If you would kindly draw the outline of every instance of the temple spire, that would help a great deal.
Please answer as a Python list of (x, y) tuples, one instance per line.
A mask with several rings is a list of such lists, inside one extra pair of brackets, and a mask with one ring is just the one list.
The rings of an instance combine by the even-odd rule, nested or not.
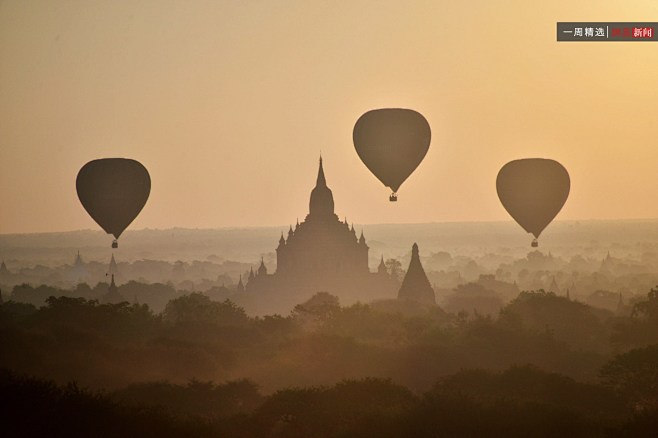
[(326, 184), (326, 180), (323, 168), (322, 159), (320, 158), (316, 185), (312, 191), (311, 194), (309, 206), (309, 215), (316, 218), (329, 218), (334, 216), (334, 202), (332, 193)]
[(380, 263), (378, 267), (378, 273), (381, 274), (387, 274), (387, 271), (383, 256), (382, 254)]
[(264, 260), (262, 256), (261, 258), (261, 263), (259, 267), (257, 272), (259, 276), (268, 274), (267, 273), (267, 269), (264, 263)]
[(398, 293), (398, 299), (403, 299), (416, 301), (426, 305), (436, 305), (435, 294), (420, 261), (418, 245), (414, 242), (412, 249), (412, 254), (410, 264)]
[(320, 155), (319, 163), (319, 167), (317, 179), (316, 183), (316, 187), (326, 187), (326, 179), (324, 174), (322, 161), (322, 157)]
[(109, 286), (106, 294), (101, 297), (101, 302), (105, 304), (109, 303), (112, 304), (117, 304), (126, 301), (128, 301), (118, 292), (118, 288), (115, 282), (114, 277), (114, 273), (111, 276), (111, 282)]
[(115, 260), (113, 253), (109, 264), (109, 268), (108, 272), (111, 274), (118, 274), (118, 269), (117, 264)]

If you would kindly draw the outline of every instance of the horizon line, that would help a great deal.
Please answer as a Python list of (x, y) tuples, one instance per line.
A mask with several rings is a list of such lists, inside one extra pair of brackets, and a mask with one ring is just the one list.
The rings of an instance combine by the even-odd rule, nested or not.
[[(153, 228), (147, 227), (124, 231), (128, 233), (143, 231), (195, 230), (198, 231), (243, 230), (272, 229), (288, 228), (290, 224), (264, 225), (231, 226), (211, 227), (190, 227), (176, 226), (164, 228)], [(509, 223), (516, 224), (513, 220), (485, 220), (479, 221), (475, 220), (453, 221), (410, 222), (387, 222), (371, 223), (349, 222), (359, 226), (381, 226), (404, 225), (430, 225), (453, 224), (496, 224)], [(650, 218), (614, 218), (598, 219), (594, 218), (582, 219), (556, 219), (551, 223), (600, 222), (647, 222), (658, 221), (658, 217), (652, 217)], [(82, 228), (76, 229), (53, 231), (8, 232), (10, 233), (0, 232), (0, 236), (10, 236), (54, 234), (60, 234), (82, 232), (96, 232), (103, 233), (102, 229)]]

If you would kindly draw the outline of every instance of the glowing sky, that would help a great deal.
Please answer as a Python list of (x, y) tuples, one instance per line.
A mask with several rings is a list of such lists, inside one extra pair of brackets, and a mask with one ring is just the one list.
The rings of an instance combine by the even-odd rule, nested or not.
[[(556, 21), (658, 21), (658, 5), (652, 1), (385, 1), (103, 1), (0, 1), (0, 233), (54, 231), (97, 227), (80, 206), (74, 188), (78, 169), (92, 158), (131, 157), (147, 166), (154, 182), (150, 200), (131, 228), (212, 227), (287, 224), (305, 216), (321, 150), (338, 214), (358, 223), (509, 220), (494, 191), (496, 174), (504, 163), (524, 156), (558, 159), (570, 172), (573, 191), (559, 219), (658, 218), (658, 43), (556, 43)], [(363, 112), (378, 107), (407, 107), (424, 113), (434, 133), (428, 156), (400, 190), (398, 204), (388, 203), (388, 191), (360, 162), (351, 142), (352, 126)]]

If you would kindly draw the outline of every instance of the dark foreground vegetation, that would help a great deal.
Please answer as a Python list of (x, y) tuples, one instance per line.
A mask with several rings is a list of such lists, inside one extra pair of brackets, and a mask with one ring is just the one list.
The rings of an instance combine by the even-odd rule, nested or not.
[(658, 289), (654, 289), (624, 317), (542, 291), (524, 292), (502, 309), (498, 317), (446, 313), (437, 307), (425, 308), (409, 302), (395, 300), (341, 307), (336, 298), (324, 292), (297, 306), (291, 315), (252, 318), (230, 301), (218, 302), (196, 292), (168, 301), (162, 313), (154, 314), (145, 304), (102, 304), (82, 298), (50, 297), (44, 307), (10, 301), (0, 306), (0, 410), (2, 428), (13, 436), (285, 436), (654, 436), (658, 426)]
[(630, 437), (653, 436), (658, 428), (658, 409), (633, 409), (624, 394), (605, 386), (579, 383), (569, 378), (527, 366), (511, 368), (503, 372), (465, 371), (441, 379), (427, 392), (419, 395), (386, 379), (368, 379), (345, 381), (329, 387), (292, 388), (279, 391), (264, 397), (250, 381), (231, 382), (219, 385), (194, 380), (183, 386), (160, 382), (137, 384), (112, 392), (95, 392), (80, 389), (74, 384), (59, 386), (50, 381), (18, 376), (7, 371), (0, 372), (0, 391), (3, 408), (0, 412), (0, 419), (5, 436), (149, 436), (326, 437), (481, 436), (626, 436)]

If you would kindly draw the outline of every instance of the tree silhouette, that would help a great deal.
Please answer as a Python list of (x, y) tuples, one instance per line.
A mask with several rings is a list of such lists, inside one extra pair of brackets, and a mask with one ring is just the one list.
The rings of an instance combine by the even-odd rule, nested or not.
[(658, 410), (658, 344), (647, 347), (633, 350), (617, 356), (602, 367), (600, 375), (604, 383), (628, 397), (634, 408), (638, 410)]

